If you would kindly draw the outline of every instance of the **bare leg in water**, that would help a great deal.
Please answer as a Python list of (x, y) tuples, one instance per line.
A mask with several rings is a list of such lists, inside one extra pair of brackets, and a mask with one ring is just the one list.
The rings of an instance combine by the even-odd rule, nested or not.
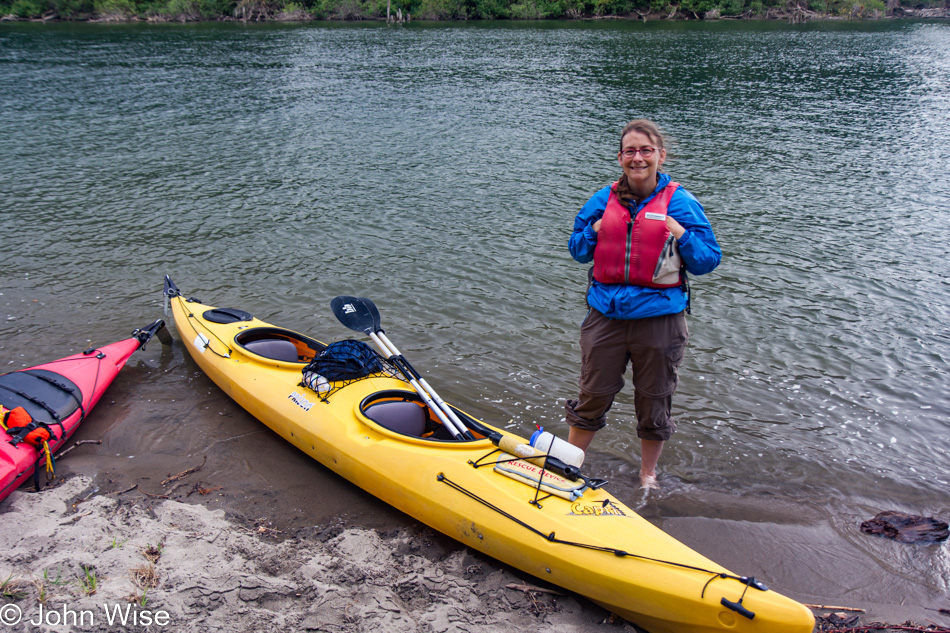
[[(641, 439), (641, 457), (640, 480), (641, 487), (648, 489), (656, 488), (656, 467), (663, 449), (664, 441), (658, 441)], [(590, 445), (596, 432), (578, 429), (570, 426), (568, 440), (571, 444), (580, 448), (586, 452)]]
[(641, 439), (641, 458), (640, 479), (641, 487), (648, 489), (657, 488), (656, 477), (656, 466), (663, 449), (664, 441), (649, 440)]

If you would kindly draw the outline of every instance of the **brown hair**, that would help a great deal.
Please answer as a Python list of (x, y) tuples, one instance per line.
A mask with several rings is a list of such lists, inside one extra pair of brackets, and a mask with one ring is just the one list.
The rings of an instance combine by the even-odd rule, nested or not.
[[(635, 131), (649, 137), (652, 142), (656, 144), (658, 150), (666, 150), (666, 139), (658, 126), (650, 120), (641, 118), (633, 120), (626, 124), (620, 136), (620, 147), (619, 151), (623, 151), (623, 138), (630, 132)], [(621, 201), (629, 205), (631, 201), (636, 201), (637, 197), (633, 193), (627, 181), (625, 174), (620, 177), (617, 186), (617, 194)]]

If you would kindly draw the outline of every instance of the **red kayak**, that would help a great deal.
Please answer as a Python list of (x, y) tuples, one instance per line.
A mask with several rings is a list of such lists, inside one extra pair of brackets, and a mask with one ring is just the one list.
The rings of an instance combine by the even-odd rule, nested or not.
[(91, 348), (81, 353), (25, 369), (0, 375), (0, 419), (3, 423), (0, 433), (0, 501), (33, 475), (36, 488), (40, 489), (39, 472), (45, 466), (51, 474), (54, 465), (53, 456), (73, 434), (135, 351), (142, 348), (158, 332), (161, 338), (168, 336), (163, 320), (157, 320), (145, 328), (135, 330), (130, 338), (99, 348)]

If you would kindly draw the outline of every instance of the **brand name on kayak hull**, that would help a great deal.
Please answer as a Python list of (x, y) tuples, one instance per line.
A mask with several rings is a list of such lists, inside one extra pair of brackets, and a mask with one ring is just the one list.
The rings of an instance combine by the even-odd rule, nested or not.
[(302, 394), (296, 391), (294, 391), (287, 397), (291, 400), (297, 405), (306, 411), (309, 411), (314, 405), (314, 403), (310, 401)]
[(575, 515), (598, 516), (627, 516), (621, 508), (612, 503), (602, 504), (603, 503), (593, 504), (576, 502), (571, 505), (571, 514)]

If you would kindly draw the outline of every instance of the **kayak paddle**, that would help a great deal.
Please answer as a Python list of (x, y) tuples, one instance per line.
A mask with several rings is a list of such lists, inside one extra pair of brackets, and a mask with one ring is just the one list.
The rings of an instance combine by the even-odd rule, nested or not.
[(386, 359), (393, 363), (413, 387), (429, 408), (436, 414), (453, 437), (458, 440), (475, 439), (471, 433), (454, 412), (412, 366), (386, 336), (382, 329), (379, 312), (374, 303), (368, 298), (348, 296), (337, 296), (331, 302), (331, 309), (340, 322), (351, 330), (363, 332), (371, 338)]

